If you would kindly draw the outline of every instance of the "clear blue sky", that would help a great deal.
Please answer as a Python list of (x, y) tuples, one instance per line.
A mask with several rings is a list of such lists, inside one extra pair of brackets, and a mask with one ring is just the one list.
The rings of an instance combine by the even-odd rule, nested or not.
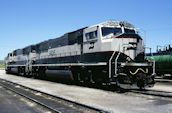
[(172, 44), (172, 0), (0, 0), (0, 59), (4, 59), (7, 53), (15, 49), (22, 48), (28, 45), (37, 43), (48, 39), (57, 37), (63, 34), (83, 27), (92, 25), (109, 20), (127, 21), (133, 24), (137, 28), (141, 28), (141, 35), (143, 35), (143, 30), (147, 31), (146, 32), (146, 45), (153, 48), (154, 52), (157, 44), (158, 45)]

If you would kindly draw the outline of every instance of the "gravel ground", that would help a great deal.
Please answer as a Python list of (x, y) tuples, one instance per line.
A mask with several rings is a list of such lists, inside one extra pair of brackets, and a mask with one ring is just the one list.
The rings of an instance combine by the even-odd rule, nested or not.
[[(4, 70), (0, 70), (0, 78), (6, 79), (27, 86), (50, 94), (55, 95), (72, 100), (80, 103), (85, 104), (103, 109), (115, 113), (172, 113), (172, 99), (168, 98), (163, 98), (159, 97), (136, 94), (125, 93), (121, 94), (110, 91), (106, 91), (98, 89), (84, 87), (72, 85), (69, 85), (58, 83), (47, 81), (22, 77), (13, 75), (6, 75)], [(160, 87), (155, 85), (155, 88), (152, 89), (158, 90), (159, 88)], [(161, 85), (161, 86), (164, 90), (166, 86)], [(171, 89), (169, 85), (168, 89)]]
[(7, 90), (0, 86), (0, 113), (50, 113), (52, 112), (48, 110), (39, 105), (36, 105), (38, 104), (32, 102), (32, 101), (26, 99), (8, 90)]
[(163, 91), (172, 92), (172, 82), (167, 82), (163, 83), (161, 82), (157, 82), (155, 86), (152, 88), (149, 89), (154, 90), (159, 90)]

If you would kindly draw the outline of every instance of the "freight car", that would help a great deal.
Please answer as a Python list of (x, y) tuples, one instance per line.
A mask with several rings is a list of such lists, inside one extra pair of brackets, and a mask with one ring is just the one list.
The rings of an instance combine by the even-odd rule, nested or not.
[[(146, 58), (150, 60), (154, 59), (155, 61), (155, 68), (156, 74), (160, 76), (164, 76), (166, 74), (171, 74), (171, 78), (172, 76), (172, 48), (169, 44), (168, 46), (157, 46), (157, 52), (155, 53), (150, 54), (150, 53), (146, 55)], [(158, 48), (161, 47), (160, 49)]]
[(71, 79), (77, 82), (90, 83), (105, 83), (118, 86), (125, 89), (132, 88), (139, 88), (150, 87), (154, 85), (154, 79), (155, 73), (151, 62), (146, 62), (144, 59), (145, 53), (144, 55), (145, 50), (142, 38), (138, 35), (136, 30), (132, 24), (126, 22), (114, 21), (108, 21), (93, 26), (87, 27), (71, 32), (67, 33), (62, 36), (58, 38), (52, 39), (33, 45), (25, 47), (26, 48), (16, 50), (8, 54), (6, 58), (6, 71), (7, 73), (15, 71), (19, 74), (30, 76), (43, 76), (52, 71), (61, 70), (66, 70), (71, 72)]

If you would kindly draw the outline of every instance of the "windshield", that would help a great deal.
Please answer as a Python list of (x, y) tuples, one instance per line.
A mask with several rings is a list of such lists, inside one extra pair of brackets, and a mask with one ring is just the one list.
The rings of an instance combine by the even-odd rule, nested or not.
[(122, 33), (122, 32), (121, 28), (113, 28), (105, 27), (100, 28), (102, 29), (102, 35), (104, 36), (108, 35), (112, 33), (115, 35)]
[(134, 30), (126, 29), (125, 28), (125, 33), (128, 34), (135, 34), (135, 31)]

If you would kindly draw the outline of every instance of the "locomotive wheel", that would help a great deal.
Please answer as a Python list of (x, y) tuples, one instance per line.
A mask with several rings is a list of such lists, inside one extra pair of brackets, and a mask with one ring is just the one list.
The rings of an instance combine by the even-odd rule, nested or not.
[(37, 68), (33, 68), (32, 74), (34, 78), (38, 78), (38, 69)]
[(172, 78), (172, 74), (169, 75), (171, 75), (170, 78), (171, 80)]
[(6, 73), (6, 74), (10, 74), (11, 68), (7, 68)]
[(145, 82), (146, 74), (140, 73), (138, 73), (137, 76), (137, 85), (141, 91), (145, 86)]
[(89, 84), (94, 83), (92, 76), (93, 76), (92, 72), (91, 71), (89, 72), (88, 70), (82, 69), (84, 70), (80, 69), (73, 69), (72, 71), (73, 79), (75, 83), (80, 83)]
[(137, 85), (141, 91), (144, 87), (144, 81), (142, 80), (138, 80), (137, 83)]
[(84, 83), (88, 84), (89, 82), (89, 74), (87, 70), (83, 71), (83, 73)]
[(25, 69), (26, 68), (22, 67), (20, 69), (19, 75), (24, 76), (25, 74)]
[(92, 75), (92, 79), (97, 85), (101, 85), (103, 81), (103, 76), (101, 72), (101, 70), (93, 70)]
[(44, 67), (40, 67), (38, 70), (38, 78), (45, 78), (46, 76), (46, 72), (45, 74), (46, 69)]
[(82, 75), (81, 73), (81, 77), (85, 84), (90, 84), (94, 83), (93, 78), (92, 79), (93, 75), (91, 70), (83, 70)]
[(72, 74), (74, 82), (78, 83), (79, 81), (80, 83), (79, 75), (80, 77), (80, 73), (78, 71), (74, 70), (72, 70)]
[(11, 73), (7, 70), (6, 69), (6, 74), (10, 74)]
[(24, 76), (26, 77), (30, 77), (30, 73), (28, 67), (26, 65), (24, 68), (25, 72)]

